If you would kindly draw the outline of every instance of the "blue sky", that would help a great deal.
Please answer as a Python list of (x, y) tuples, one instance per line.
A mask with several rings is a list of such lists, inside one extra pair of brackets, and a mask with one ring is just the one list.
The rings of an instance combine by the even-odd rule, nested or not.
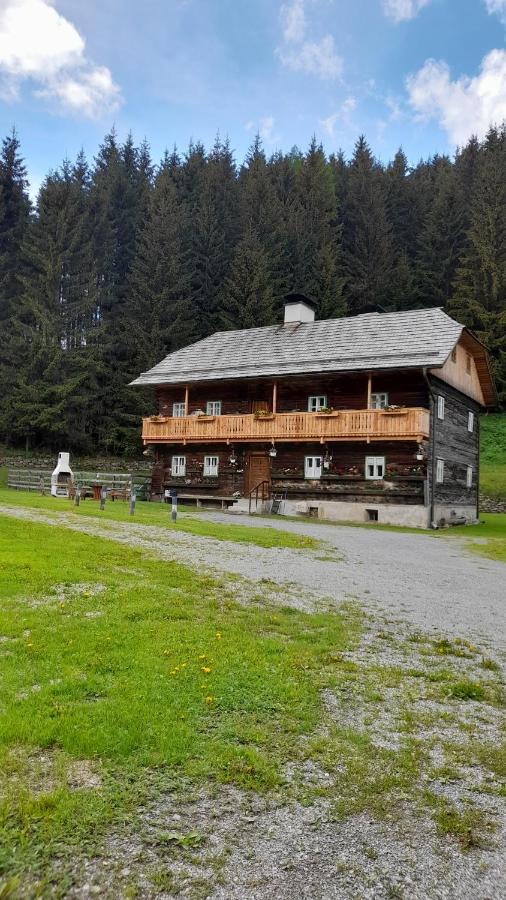
[(365, 133), (377, 156), (387, 161), (401, 144), (412, 162), (436, 152), (450, 152), (473, 133), (483, 136), (489, 124), (506, 118), (506, 0), (223, 0), (67, 0), (0, 0), (0, 105), (2, 133), (16, 125), (35, 188), (49, 168), (58, 166), (65, 154), (73, 158), (82, 146), (90, 158), (113, 123), (122, 138), (131, 129), (137, 142), (147, 137), (156, 159), (175, 144), (183, 150), (191, 137), (210, 145), (218, 131), (229, 138), (239, 161), (258, 129), (268, 152), (306, 146), (314, 133), (329, 151), (342, 147), (348, 155), (358, 134)]

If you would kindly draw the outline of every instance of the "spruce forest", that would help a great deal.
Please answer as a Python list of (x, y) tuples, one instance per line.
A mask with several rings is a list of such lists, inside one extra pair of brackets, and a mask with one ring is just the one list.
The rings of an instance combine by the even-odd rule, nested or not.
[(438, 306), (471, 328), (491, 351), (501, 403), (506, 402), (506, 127), (491, 129), (483, 143), (473, 138), (451, 158), (440, 155), (411, 167), (401, 149), (388, 165), (378, 162), (363, 136), (359, 138), (350, 160), (340, 152), (327, 156), (314, 139), (304, 151), (267, 155), (257, 137), (242, 164), (238, 164), (228, 143), (218, 139), (208, 152), (200, 143), (191, 144), (185, 153), (173, 152), (155, 166), (146, 143), (120, 142), (113, 131), (105, 137), (92, 164), (82, 154), (46, 175), (34, 207), (30, 203), (23, 153), (16, 132), (4, 138), (0, 162), (0, 439), (12, 446), (126, 454), (140, 450), (140, 416), (154, 411), (153, 398), (127, 383), (173, 350), (218, 330), (255, 327), (281, 321), (283, 298), (289, 291), (302, 291), (318, 301), (318, 319), (357, 314), (372, 307), (393, 310)]

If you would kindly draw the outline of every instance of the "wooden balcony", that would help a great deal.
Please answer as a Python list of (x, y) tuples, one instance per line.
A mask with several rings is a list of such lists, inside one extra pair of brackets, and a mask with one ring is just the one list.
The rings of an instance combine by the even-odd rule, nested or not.
[(318, 441), (322, 443), (330, 441), (348, 441), (411, 440), (419, 442), (429, 436), (429, 411), (423, 408), (402, 408), (395, 411), (369, 409), (340, 411), (327, 414), (323, 413), (298, 412), (270, 414), (262, 419), (252, 414), (222, 415), (218, 416), (156, 417), (144, 418), (142, 436), (144, 444), (171, 444), (203, 443), (277, 442)]

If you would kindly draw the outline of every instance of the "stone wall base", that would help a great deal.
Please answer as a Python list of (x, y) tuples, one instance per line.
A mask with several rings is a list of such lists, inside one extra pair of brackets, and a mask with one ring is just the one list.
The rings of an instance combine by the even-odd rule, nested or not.
[(444, 524), (451, 525), (453, 519), (465, 519), (465, 524), (472, 524), (478, 521), (476, 505), (454, 505), (436, 503), (434, 507), (434, 521), (437, 525), (441, 524), (444, 519)]
[(382, 504), (319, 500), (297, 501), (287, 500), (283, 502), (281, 512), (286, 515), (301, 515), (333, 521), (364, 523), (369, 522), (418, 528), (429, 528), (429, 511), (427, 506), (419, 505)]

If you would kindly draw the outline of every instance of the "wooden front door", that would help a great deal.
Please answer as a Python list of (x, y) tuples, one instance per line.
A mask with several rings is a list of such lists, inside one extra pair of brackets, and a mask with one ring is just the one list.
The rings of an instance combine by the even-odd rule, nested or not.
[(247, 494), (259, 484), (264, 481), (270, 482), (270, 459), (267, 453), (250, 452), (247, 457), (245, 471), (245, 493)]

